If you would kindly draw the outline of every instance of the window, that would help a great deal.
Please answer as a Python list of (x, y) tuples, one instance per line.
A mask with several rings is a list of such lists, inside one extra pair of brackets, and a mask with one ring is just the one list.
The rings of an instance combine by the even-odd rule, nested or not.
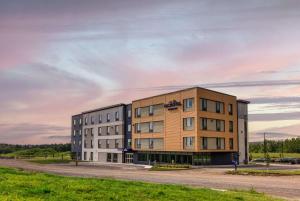
[(106, 148), (109, 148), (109, 140), (106, 140)]
[(115, 134), (118, 135), (119, 133), (119, 125), (116, 125), (115, 128)]
[(216, 129), (217, 131), (221, 131), (221, 121), (220, 120), (216, 120)]
[(149, 106), (149, 115), (152, 116), (153, 114), (153, 105)]
[(153, 132), (153, 122), (149, 122), (149, 131), (150, 133)]
[(229, 141), (230, 149), (232, 150), (234, 146), (233, 145), (233, 138), (230, 138)]
[(94, 119), (92, 115), (91, 118), (91, 124), (94, 124)]
[(80, 117), (79, 122), (80, 126), (82, 123), (82, 119)]
[(205, 99), (201, 99), (202, 112), (203, 111), (207, 111), (207, 100)]
[(98, 127), (98, 135), (99, 137), (102, 133), (102, 128), (100, 127)]
[(153, 149), (154, 147), (154, 140), (153, 139), (149, 139), (149, 149)]
[(93, 152), (91, 152), (90, 155), (90, 160), (93, 161)]
[(111, 153), (107, 153), (107, 162), (111, 162)]
[(119, 148), (119, 143), (117, 139), (115, 139), (115, 148)]
[(194, 98), (190, 98), (188, 99), (184, 99), (183, 103), (184, 101), (184, 106), (183, 110), (186, 111), (191, 111), (193, 108)]
[(82, 134), (82, 130), (79, 130), (79, 134), (81, 137)]
[(131, 132), (131, 124), (129, 124), (128, 127), (128, 132)]
[(111, 134), (110, 133), (110, 128), (112, 127), (108, 126), (107, 127), (107, 135)]
[(99, 117), (99, 123), (102, 123), (102, 114), (100, 114)]
[(74, 127), (76, 124), (76, 120), (74, 118), (73, 123)]
[(137, 108), (135, 109), (136, 117), (141, 117), (141, 108)]
[(84, 152), (84, 160), (87, 160), (87, 152)]
[(229, 104), (228, 109), (229, 115), (232, 115), (233, 113), (233, 105), (231, 104)]
[(202, 130), (207, 130), (207, 118), (202, 118)]
[(131, 110), (128, 110), (128, 118), (132, 117), (131, 116)]
[(79, 145), (81, 145), (81, 140), (79, 140)]
[(118, 154), (114, 153), (113, 156), (113, 162), (116, 162), (114, 163), (118, 162)]
[(184, 145), (183, 143), (184, 149), (189, 148), (193, 148), (194, 146), (194, 137), (184, 137), (183, 139)]
[(93, 148), (93, 140), (91, 140), (91, 148)]
[(229, 132), (233, 132), (233, 121), (229, 121)]
[(221, 138), (216, 138), (216, 143), (217, 149), (221, 149), (221, 141), (222, 143)]
[(85, 125), (89, 124), (88, 123), (88, 117), (85, 117)]
[(76, 133), (75, 129), (74, 131), (73, 129), (73, 135), (75, 138)]
[(98, 148), (101, 148), (101, 140), (98, 140)]
[(87, 130), (89, 129), (84, 129), (84, 135), (87, 136)]
[(94, 136), (93, 129), (94, 128), (90, 128), (91, 134), (91, 136)]
[(141, 131), (141, 127), (140, 123), (137, 123), (136, 126), (136, 133), (140, 133)]
[(221, 103), (220, 102), (216, 102), (216, 113), (220, 113), (221, 111)]
[(76, 143), (75, 139), (73, 142), (74, 146)]
[(207, 138), (205, 137), (203, 138), (202, 139), (202, 146), (204, 150), (206, 150), (208, 146), (206, 145), (208, 145), (207, 140)]
[(110, 122), (110, 115), (111, 114), (107, 113), (107, 122)]
[(183, 126), (184, 130), (193, 130), (194, 128), (194, 117), (190, 117), (182, 119), (185, 121), (183, 121), (184, 125)]
[(141, 148), (141, 139), (137, 139), (135, 140), (136, 142), (136, 148), (139, 149)]
[(127, 147), (130, 148), (131, 148), (132, 144), (132, 139), (128, 139), (127, 142)]
[(84, 140), (84, 148), (88, 147), (87, 146), (86, 140)]
[(118, 121), (119, 119), (119, 112), (117, 110), (115, 113), (115, 120)]

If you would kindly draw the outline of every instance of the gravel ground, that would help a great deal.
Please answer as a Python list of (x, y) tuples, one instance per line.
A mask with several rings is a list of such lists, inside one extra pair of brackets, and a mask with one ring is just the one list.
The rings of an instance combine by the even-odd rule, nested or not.
[(0, 159), (0, 166), (23, 168), (27, 170), (39, 171), (58, 174), (60, 175), (86, 177), (113, 178), (117, 179), (143, 181), (149, 182), (162, 183), (180, 184), (218, 189), (243, 189), (248, 190), (252, 188), (260, 192), (263, 192), (270, 195), (280, 197), (291, 200), (300, 200), (300, 176), (255, 176), (233, 175), (227, 175), (223, 173), (229, 168), (205, 168), (177, 171), (150, 171), (139, 166), (121, 165), (108, 165), (102, 164), (86, 165), (86, 163), (82, 163), (77, 167), (73, 164), (50, 164), (44, 165), (27, 162), (22, 160), (4, 159)]

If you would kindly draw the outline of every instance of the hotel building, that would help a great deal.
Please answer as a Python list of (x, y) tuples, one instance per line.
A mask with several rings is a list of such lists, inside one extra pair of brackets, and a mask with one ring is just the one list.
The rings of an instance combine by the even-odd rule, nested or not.
[(187, 89), (145, 98), (133, 101), (130, 105), (122, 104), (114, 105), (84, 112), (83, 113), (72, 117), (72, 151), (79, 160), (90, 161), (149, 164), (158, 163), (172, 163), (197, 165), (220, 164), (232, 164), (233, 160), (243, 163), (248, 163), (248, 106), (249, 102), (243, 100), (239, 100), (234, 96), (198, 87)]
[[(238, 161), (247, 163), (248, 159), (248, 152), (247, 111), (247, 101), (240, 101), (234, 96), (197, 87), (174, 92), (136, 100), (132, 102), (132, 111), (134, 111), (134, 115), (132, 115), (132, 138), (134, 154), (134, 163), (142, 163), (146, 164), (153, 163), (178, 163), (198, 165), (215, 164), (231, 164), (233, 159)], [(238, 114), (238, 107), (243, 111)]]

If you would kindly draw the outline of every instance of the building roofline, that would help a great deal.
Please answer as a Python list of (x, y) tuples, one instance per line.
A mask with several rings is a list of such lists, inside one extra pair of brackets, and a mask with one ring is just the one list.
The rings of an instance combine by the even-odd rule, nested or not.
[(73, 115), (72, 114), (72, 119), (74, 117), (81, 116), (83, 114), (81, 113)]
[(99, 111), (108, 109), (122, 106), (126, 106), (126, 104), (122, 103), (118, 104), (108, 106), (95, 109), (82, 112), (81, 114), (86, 114)]
[(159, 97), (160, 96), (167, 95), (180, 92), (194, 89), (201, 89), (209, 91), (216, 93), (219, 93), (220, 94), (229, 96), (237, 98), (236, 97), (236, 96), (224, 93), (217, 91), (216, 91), (209, 89), (197, 86), (196, 87), (192, 87), (179, 90), (165, 93), (157, 95), (151, 96), (144, 98), (133, 100), (132, 102), (144, 100), (151, 98)]
[(250, 104), (250, 101), (239, 99), (236, 101), (238, 102), (246, 104)]

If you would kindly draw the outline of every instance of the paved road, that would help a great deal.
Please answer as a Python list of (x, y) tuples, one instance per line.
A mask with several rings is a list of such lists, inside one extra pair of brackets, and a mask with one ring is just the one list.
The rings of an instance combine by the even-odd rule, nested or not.
[(159, 183), (185, 184), (195, 186), (222, 189), (248, 189), (253, 188), (260, 192), (264, 192), (271, 195), (286, 198), (292, 200), (300, 200), (300, 176), (279, 176), (281, 177), (269, 176), (266, 177), (260, 176), (224, 175), (224, 169), (216, 168), (208, 168), (188, 170), (178, 171), (169, 171), (155, 172), (140, 168), (137, 168), (133, 166), (89, 166), (81, 165), (77, 167), (71, 164), (60, 165), (56, 164), (42, 165), (19, 160), (14, 160), (0, 159), (0, 166), (16, 167), (30, 170), (48, 172), (62, 175), (86, 177), (106, 177), (119, 179), (143, 181)]

